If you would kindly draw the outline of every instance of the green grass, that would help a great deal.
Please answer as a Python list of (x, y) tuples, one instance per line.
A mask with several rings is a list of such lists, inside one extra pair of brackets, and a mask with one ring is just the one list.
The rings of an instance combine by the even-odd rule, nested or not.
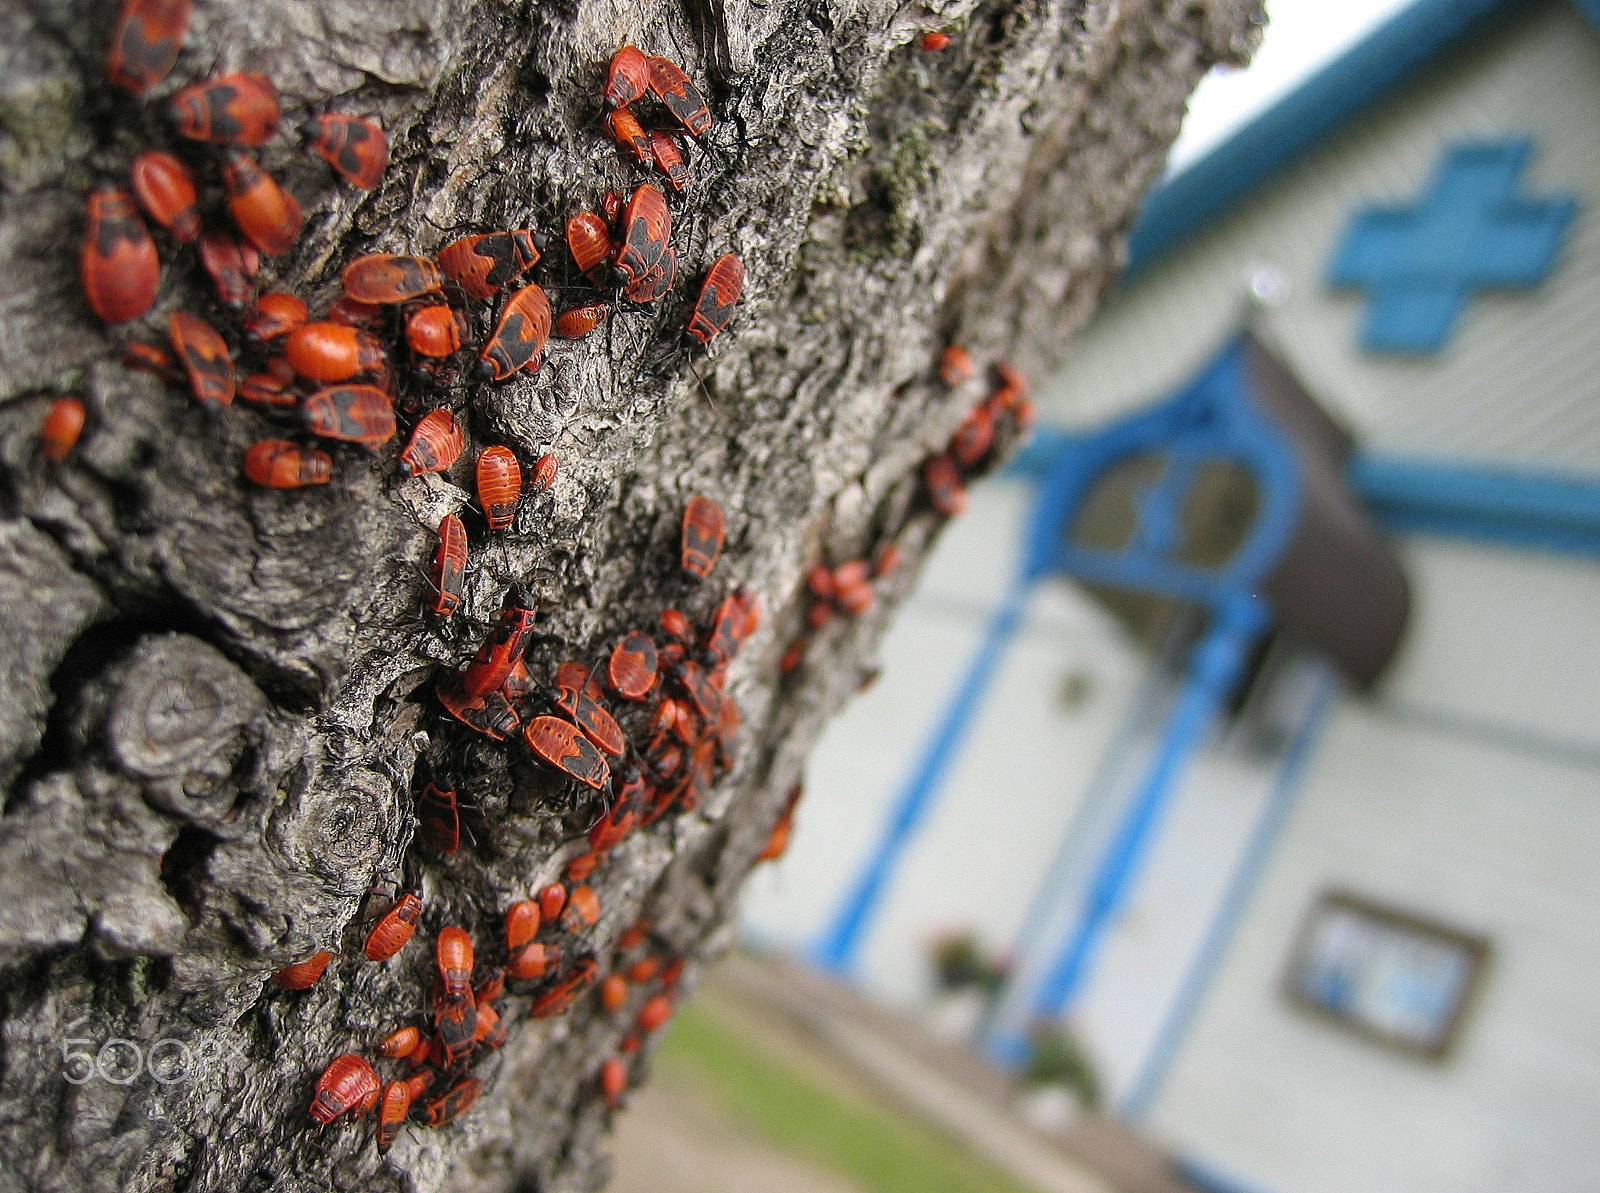
[(731, 1117), (744, 1122), (778, 1148), (831, 1171), (874, 1193), (1033, 1193), (1028, 1188), (964, 1150), (942, 1134), (818, 1081), (765, 1051), (760, 1044), (701, 1007), (683, 1007), (659, 1050), (663, 1068), (690, 1071), (704, 1082)]

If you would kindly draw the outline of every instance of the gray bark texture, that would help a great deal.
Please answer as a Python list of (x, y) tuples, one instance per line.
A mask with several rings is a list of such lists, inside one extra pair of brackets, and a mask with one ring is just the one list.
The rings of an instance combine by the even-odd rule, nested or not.
[[(363, 251), (433, 252), (454, 229), (539, 226), (558, 238), (564, 217), (645, 179), (602, 134), (598, 100), (607, 60), (624, 41), (679, 60), (706, 91), (718, 121), (675, 218), (677, 248), (691, 282), (719, 252), (738, 251), (750, 272), (745, 302), (709, 353), (651, 367), (679, 334), (681, 297), (553, 351), (538, 376), (465, 393), (469, 441), (559, 454), (563, 474), (496, 545), (477, 538), (464, 613), (486, 622), (515, 582), (533, 590), (544, 613), (536, 674), (567, 658), (591, 661), (673, 603), (701, 618), (736, 583), (760, 593), (765, 616), (728, 680), (746, 719), (737, 765), (693, 811), (633, 835), (594, 879), (605, 910), (590, 939), (599, 953), (641, 914), (695, 973), (730, 937), (738, 892), (821, 728), (867, 674), (875, 644), (940, 523), (920, 495), (919, 471), (982, 391), (942, 387), (933, 366), (950, 341), (1042, 376), (1116, 273), (1124, 230), (1161, 165), (1191, 87), (1213, 62), (1243, 60), (1261, 17), (1255, 0), (695, 0), (686, 7), (654, 0), (201, 0), (176, 70), (143, 104), (112, 93), (100, 74), (113, 0), (28, 0), (0, 5), (0, 659), (0, 784), (0, 1190), (593, 1190), (604, 1183), (606, 1112), (594, 1076), (627, 1027), (586, 997), (559, 1019), (529, 1021), (509, 996), (510, 1042), (476, 1069), (488, 1088), (475, 1108), (445, 1130), (408, 1129), (385, 1157), (376, 1153), (370, 1119), (316, 1133), (305, 1113), (319, 1071), (423, 1010), (437, 928), (455, 922), (492, 941), (505, 906), (559, 876), (593, 807), (517, 747), (462, 740), (431, 703), (432, 677), (470, 657), (480, 631), (436, 632), (416, 617), (438, 517), (470, 502), (472, 449), (449, 475), (405, 480), (387, 453), (340, 452), (332, 485), (293, 492), (253, 488), (239, 477), (240, 453), (270, 425), (246, 406), (208, 417), (178, 388), (119, 364), (119, 340), (88, 312), (76, 280), (84, 194), (147, 144), (166, 142), (158, 100), (213, 71), (245, 68), (271, 77), (294, 116), (330, 108), (382, 117), (393, 158), (379, 190), (350, 189), (287, 132), (263, 148), (262, 161), (305, 206), (307, 231), (292, 254), (266, 265), (261, 284), (331, 302), (342, 264)], [(461, 745), (471, 841), (449, 859), (420, 858), (427, 909), (418, 941), (385, 966), (360, 956), (359, 908), (373, 883), (397, 878), (413, 837), (413, 776), (419, 757), (444, 738)], [(907, 556), (871, 613), (824, 629), (800, 670), (780, 680), (777, 659), (802, 627), (806, 568), (865, 554), (893, 537)], [(729, 518), (728, 550), (698, 591), (676, 569), (679, 512), (694, 491), (719, 499)], [(195, 258), (160, 237), (165, 270), (144, 338), (159, 339), (168, 309), (214, 310)], [(164, 1050), (132, 1080), (68, 1081), (67, 1048), (95, 1053), (115, 1039)], [(82, 395), (90, 425), (64, 465), (39, 456), (39, 420), (53, 397)], [(321, 947), (338, 955), (316, 988), (291, 995), (269, 975)], [(935, 27), (953, 35), (942, 54), (919, 51), (917, 35)], [(117, 1077), (132, 1055), (114, 1044), (105, 1065)]]

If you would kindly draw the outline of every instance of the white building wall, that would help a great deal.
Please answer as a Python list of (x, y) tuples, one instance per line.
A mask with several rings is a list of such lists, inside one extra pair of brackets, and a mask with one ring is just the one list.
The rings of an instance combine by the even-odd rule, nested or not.
[[(1258, 1187), (1288, 1193), (1573, 1193), (1600, 1188), (1600, 955), (1600, 864), (1600, 687), (1591, 679), (1600, 632), (1600, 564), (1419, 540), (1404, 551), (1418, 599), (1414, 633), (1381, 702), (1346, 702), (1335, 715), (1315, 754), (1290, 824), (1153, 1112), (1152, 1125), (1180, 1148)], [(1296, 931), (1316, 895), (1333, 885), (1488, 936), (1492, 950), (1485, 979), (1451, 1056), (1437, 1064), (1389, 1051), (1297, 1008), (1280, 991)]]
[[(924, 1000), (930, 987), (925, 945), (944, 930), (972, 928), (993, 948), (1007, 947), (1144, 667), (1143, 655), (1104, 611), (1075, 590), (1057, 584), (1041, 586), (924, 829), (908, 853), (863, 945), (861, 979), (877, 995), (906, 1006)], [(951, 526), (881, 648), (882, 678), (829, 727), (807, 766), (805, 795), (788, 856), (753, 876), (744, 899), (744, 926), (750, 937), (794, 949), (809, 948), (822, 935), (879, 838), (891, 809), (1013, 576), (1031, 488), (994, 480), (975, 488), (970, 512)], [(1068, 708), (1061, 695), (1074, 674), (1088, 681), (1084, 702)]]
[[(1173, 254), (1107, 306), (1075, 340), (1068, 364), (1041, 396), (1043, 418), (1060, 426), (1093, 427), (1169, 393), (1211, 355), (1238, 322), (1249, 274), (1264, 264), (1282, 271), (1290, 286), (1285, 304), (1267, 314), (1262, 328), (1312, 392), (1372, 450), (1600, 473), (1600, 229), (1600, 34), (1566, 0), (1551, 0), (1496, 23), (1455, 61), (1432, 67)], [(1576, 192), (1580, 205), (1555, 270), (1537, 290), (1484, 293), (1470, 302), (1450, 342), (1436, 355), (1412, 360), (1370, 355), (1355, 347), (1365, 303), (1361, 291), (1331, 291), (1323, 282), (1329, 261), (1352, 216), (1366, 203), (1410, 205), (1422, 195), (1448, 145), (1455, 140), (1525, 135), (1535, 140), (1523, 184), (1524, 193)]]

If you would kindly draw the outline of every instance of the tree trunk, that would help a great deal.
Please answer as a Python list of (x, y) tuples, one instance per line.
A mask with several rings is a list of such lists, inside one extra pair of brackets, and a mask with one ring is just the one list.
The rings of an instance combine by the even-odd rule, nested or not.
[[(932, 366), (947, 342), (1042, 373), (1115, 274), (1122, 233), (1159, 169), (1191, 86), (1213, 62), (1243, 58), (1259, 15), (1256, 0), (959, 0), (937, 12), (885, 2), (512, 3), (489, 0), (201, 0), (176, 70), (143, 104), (111, 90), (100, 74), (112, 0), (30, 0), (0, 10), (0, 452), (6, 476), (0, 533), (5, 699), (0, 705), (0, 1030), (0, 1189), (597, 1189), (607, 1113), (594, 1076), (628, 1027), (587, 996), (559, 1019), (527, 1020), (525, 994), (506, 997), (510, 1042), (474, 1069), (488, 1087), (478, 1105), (447, 1129), (408, 1128), (386, 1157), (376, 1153), (370, 1119), (315, 1132), (305, 1111), (322, 1067), (423, 1011), (438, 928), (462, 923), (490, 961), (504, 907), (560, 876), (594, 807), (514, 744), (496, 745), (444, 720), (430, 696), (441, 667), (461, 667), (513, 583), (529, 587), (544, 612), (533, 671), (602, 658), (620, 634), (679, 604), (700, 619), (737, 583), (761, 594), (764, 620), (730, 671), (746, 725), (735, 768), (690, 812), (633, 835), (594, 876), (604, 915), (588, 936), (605, 966), (615, 937), (642, 915), (689, 973), (729, 940), (737, 895), (825, 719), (853, 693), (939, 522), (920, 497), (918, 473), (980, 393), (942, 387)], [(119, 340), (87, 311), (76, 277), (84, 194), (147, 145), (171, 143), (158, 100), (215, 70), (266, 73), (285, 97), (287, 129), (261, 155), (307, 210), (306, 235), (260, 279), (326, 305), (345, 261), (365, 251), (433, 252), (456, 230), (538, 226), (558, 237), (564, 217), (646, 177), (620, 160), (598, 125), (605, 63), (625, 40), (679, 60), (706, 90), (718, 122), (674, 217), (676, 245), (690, 284), (717, 253), (738, 251), (750, 274), (744, 304), (708, 354), (662, 360), (684, 316), (681, 296), (553, 350), (537, 377), (459, 391), (471, 441), (559, 455), (562, 476), (496, 544), (477, 533), (464, 615), (445, 633), (416, 617), (439, 516), (469, 503), (471, 451), (449, 475), (404, 480), (390, 452), (339, 454), (331, 486), (295, 491), (256, 489), (239, 477), (240, 453), (272, 427), (255, 409), (206, 416), (179, 388), (119, 363)], [(908, 559), (870, 613), (818, 633), (801, 669), (780, 680), (777, 660), (802, 627), (806, 568), (861, 555), (894, 538)], [(379, 190), (356, 192), (292, 137), (298, 116), (330, 108), (382, 117), (393, 158)], [(447, 859), (413, 847), (413, 775), (420, 757), (449, 747), (461, 772), (469, 842)], [(361, 957), (361, 906), (374, 882), (399, 878), (408, 857), (428, 906), (417, 941), (383, 966)], [(728, 513), (728, 551), (698, 590), (677, 569), (678, 516), (693, 492), (714, 496)], [(163, 288), (144, 338), (157, 339), (170, 307), (216, 312), (193, 254), (162, 239)], [(64, 465), (39, 457), (38, 426), (51, 398), (81, 394), (90, 424)], [(321, 947), (338, 954), (318, 986), (289, 994), (269, 975)], [(918, 34), (939, 27), (953, 38), (941, 53), (919, 51)], [(561, 306), (561, 267), (543, 276)]]

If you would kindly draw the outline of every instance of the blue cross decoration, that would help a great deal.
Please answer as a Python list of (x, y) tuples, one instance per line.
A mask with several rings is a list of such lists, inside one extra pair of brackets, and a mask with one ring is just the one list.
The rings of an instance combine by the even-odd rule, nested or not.
[(1549, 274), (1577, 205), (1571, 194), (1535, 199), (1517, 197), (1519, 178), (1533, 146), (1527, 136), (1498, 142), (1466, 142), (1449, 148), (1423, 200), (1413, 207), (1371, 207), (1354, 217), (1328, 270), (1331, 284), (1365, 289), (1370, 300), (1361, 334), (1361, 345), (1372, 351), (1414, 354), (1434, 353), (1449, 339), (1459, 315), (1474, 291), (1489, 287), (1535, 287)]

